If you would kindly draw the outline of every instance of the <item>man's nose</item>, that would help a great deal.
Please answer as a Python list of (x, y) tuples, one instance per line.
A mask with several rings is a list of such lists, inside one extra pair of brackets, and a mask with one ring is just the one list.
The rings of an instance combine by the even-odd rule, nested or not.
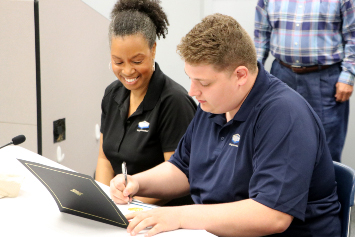
[(198, 89), (194, 82), (192, 81), (191, 80), (190, 86), (189, 93), (188, 91), (189, 96), (194, 97), (195, 95), (195, 97), (201, 94), (201, 93)]

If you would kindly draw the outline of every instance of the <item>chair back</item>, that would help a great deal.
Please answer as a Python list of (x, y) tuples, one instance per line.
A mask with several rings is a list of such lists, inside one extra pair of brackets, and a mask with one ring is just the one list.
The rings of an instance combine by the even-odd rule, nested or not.
[(333, 161), (335, 170), (335, 176), (337, 184), (337, 190), (339, 201), (341, 204), (341, 211), (340, 215), (342, 228), (342, 237), (350, 237), (351, 215), (351, 208), (354, 204), (355, 179), (355, 170), (341, 163)]

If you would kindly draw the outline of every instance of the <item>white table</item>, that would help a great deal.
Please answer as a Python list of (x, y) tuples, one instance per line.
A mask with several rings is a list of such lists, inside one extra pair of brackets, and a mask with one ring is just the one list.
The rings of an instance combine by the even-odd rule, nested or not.
[[(0, 150), (0, 173), (7, 174), (15, 174), (25, 176), (19, 195), (15, 198), (4, 198), (0, 199), (0, 224), (1, 235), (14, 236), (30, 236), (34, 235), (39, 237), (46, 236), (97, 236), (113, 236), (117, 237), (124, 236), (130, 236), (125, 229), (73, 215), (60, 212), (55, 201), (51, 195), (47, 190), (33, 174), (24, 167), (16, 158), (31, 161), (58, 168), (70, 170), (66, 167), (46, 158), (19, 146), (8, 146)], [(191, 236), (209, 237), (214, 235), (204, 230), (185, 230), (182, 229), (174, 231), (158, 234), (159, 237), (182, 236), (186, 237)], [(127, 205), (117, 205), (124, 215), (127, 211)], [(100, 183), (98, 183), (103, 190), (109, 195), (109, 187)], [(139, 234), (136, 236), (143, 236), (143, 234)]]

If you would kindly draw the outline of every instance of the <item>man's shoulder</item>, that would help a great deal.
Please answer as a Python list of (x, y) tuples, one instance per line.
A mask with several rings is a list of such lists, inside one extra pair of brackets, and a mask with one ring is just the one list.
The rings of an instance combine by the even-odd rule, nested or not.
[(273, 108), (277, 111), (289, 111), (293, 114), (295, 112), (300, 111), (301, 114), (306, 112), (308, 113), (310, 109), (308, 108), (310, 107), (304, 98), (299, 94), (292, 89), (285, 83), (280, 80), (269, 73), (266, 73), (267, 80), (269, 81), (269, 86), (265, 93), (259, 101), (259, 105), (260, 109), (264, 108)]
[(307, 107), (307, 103), (304, 98), (292, 89), (286, 84), (277, 78), (274, 77), (271, 81), (271, 83), (269, 89), (265, 95), (265, 98), (262, 99), (266, 102), (276, 102), (279, 104), (286, 104), (299, 105), (303, 107)]
[(262, 92), (263, 94), (259, 99), (259, 106), (271, 103), (280, 102), (294, 99), (297, 101), (305, 101), (300, 96), (285, 83), (283, 82), (278, 78), (277, 78), (265, 70), (260, 70), (258, 76), (257, 80), (262, 80), (256, 85), (255, 85), (258, 92), (258, 93)]

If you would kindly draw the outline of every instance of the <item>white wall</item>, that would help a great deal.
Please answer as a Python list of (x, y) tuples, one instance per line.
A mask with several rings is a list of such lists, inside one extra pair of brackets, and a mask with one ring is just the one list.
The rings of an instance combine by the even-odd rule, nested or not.
[(343, 163), (350, 166), (355, 169), (355, 148), (354, 144), (355, 138), (355, 107), (354, 100), (355, 94), (354, 92), (350, 100), (350, 114), (348, 131), (342, 156), (342, 163)]
[(179, 43), (182, 37), (188, 33), (193, 27), (195, 25), (200, 22), (203, 17), (203, 0), (181, 0), (177, 1), (171, 0), (162, 0), (162, 6), (168, 17), (170, 25), (168, 29), (169, 30), (166, 39), (160, 39), (157, 43), (157, 51), (156, 60), (160, 65), (162, 70), (170, 77), (182, 85), (189, 91), (190, 83), (188, 76), (184, 73), (184, 63), (176, 52), (176, 47)]

